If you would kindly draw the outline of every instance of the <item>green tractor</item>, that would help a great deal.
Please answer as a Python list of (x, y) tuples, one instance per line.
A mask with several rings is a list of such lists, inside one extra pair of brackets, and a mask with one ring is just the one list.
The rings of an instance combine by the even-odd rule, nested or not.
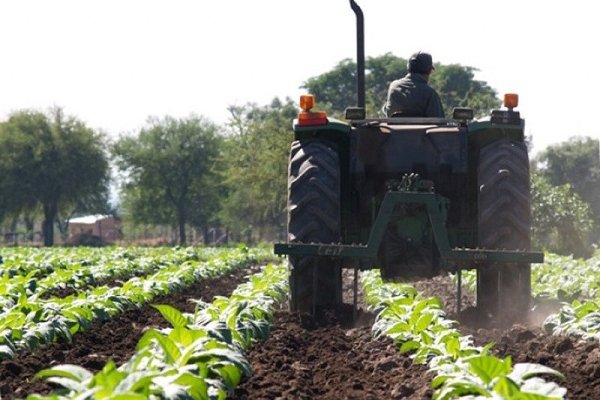
[(465, 108), (454, 109), (452, 118), (366, 118), (364, 97), (364, 35), (362, 10), (354, 1), (349, 0), (357, 18), (357, 70), (358, 106), (346, 109), (347, 123), (329, 118), (322, 112), (313, 112), (314, 98), (308, 95), (301, 98), (301, 111), (294, 123), (294, 140), (291, 146), (288, 182), (288, 242), (275, 244), (275, 253), (290, 256), (290, 310), (314, 313), (317, 309), (334, 307), (342, 302), (342, 268), (360, 270), (378, 268), (385, 279), (429, 277), (448, 271), (457, 273), (460, 302), (460, 270), (477, 269), (477, 310), (490, 318), (517, 319), (529, 310), (531, 298), (530, 263), (543, 262), (543, 253), (530, 251), (530, 217), (529, 164), (524, 135), (524, 122), (515, 108), (519, 100), (516, 95), (505, 95), (505, 109), (492, 111), (489, 117), (473, 120), (473, 110)]

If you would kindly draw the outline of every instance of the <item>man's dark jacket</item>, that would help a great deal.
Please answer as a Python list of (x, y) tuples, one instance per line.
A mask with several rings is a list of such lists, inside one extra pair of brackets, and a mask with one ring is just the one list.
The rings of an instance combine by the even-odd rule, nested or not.
[(436, 91), (428, 85), (427, 81), (424, 75), (417, 73), (408, 73), (405, 77), (392, 82), (389, 87), (387, 100), (384, 106), (384, 111), (389, 118), (395, 113), (399, 113), (399, 116), (412, 117), (435, 117), (444, 118), (444, 113), (441, 101)]

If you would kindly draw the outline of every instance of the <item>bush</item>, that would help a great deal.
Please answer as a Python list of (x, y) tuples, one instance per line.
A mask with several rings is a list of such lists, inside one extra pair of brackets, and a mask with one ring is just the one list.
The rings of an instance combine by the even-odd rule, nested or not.
[(78, 246), (101, 247), (106, 245), (109, 243), (105, 243), (102, 238), (96, 235), (85, 233), (81, 233), (83, 234), (78, 234), (70, 238), (65, 242), (65, 246)]
[(532, 225), (532, 241), (534, 248), (541, 248), (562, 255), (572, 255), (576, 257), (590, 257), (593, 251), (591, 236), (593, 221), (589, 205), (581, 199), (579, 195), (573, 191), (569, 184), (557, 186), (552, 185), (547, 178), (532, 172), (531, 179)]

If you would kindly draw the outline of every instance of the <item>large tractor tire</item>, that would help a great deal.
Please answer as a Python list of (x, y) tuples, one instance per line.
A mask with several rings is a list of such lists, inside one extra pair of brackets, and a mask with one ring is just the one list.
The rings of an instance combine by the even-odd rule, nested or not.
[[(478, 224), (479, 246), (488, 249), (499, 249), (528, 251), (530, 247), (530, 227), (531, 221), (529, 183), (529, 161), (526, 147), (524, 143), (504, 139), (488, 145), (481, 150), (478, 168)], [(477, 271), (477, 306), (483, 313), (500, 321), (520, 320), (529, 311), (531, 299), (530, 264), (497, 264), (482, 265)]]
[[(340, 239), (340, 166), (339, 157), (336, 150), (322, 141), (314, 140), (294, 141), (291, 146), (288, 181), (288, 241), (299, 243), (338, 243)], [(341, 268), (333, 263), (331, 259), (325, 257), (291, 256), (289, 280), (290, 286), (290, 310), (315, 313), (317, 309), (329, 308), (341, 303)]]

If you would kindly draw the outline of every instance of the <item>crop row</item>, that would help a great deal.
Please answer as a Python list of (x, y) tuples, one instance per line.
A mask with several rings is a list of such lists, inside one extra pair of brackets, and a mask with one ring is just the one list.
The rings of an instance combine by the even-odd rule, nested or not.
[(223, 274), (234, 268), (246, 265), (256, 259), (256, 253), (245, 248), (237, 250), (230, 250), (214, 256), (207, 261), (189, 260), (180, 264), (172, 264), (147, 277), (134, 277), (118, 287), (102, 286), (62, 298), (41, 299), (35, 296), (20, 295), (15, 305), (2, 311), (0, 315), (0, 358), (11, 358), (17, 352), (24, 349), (30, 350), (59, 339), (70, 341), (72, 335), (89, 327), (94, 321), (106, 320), (127, 309), (137, 307), (152, 300), (155, 296), (168, 294), (175, 290), (189, 285), (194, 282)]
[(175, 250), (163, 248), (154, 249), (146, 248), (129, 248), (125, 249), (111, 248), (106, 249), (80, 248), (58, 248), (48, 249), (26, 248), (2, 248), (0, 252), (0, 311), (15, 304), (16, 300), (23, 294), (41, 297), (56, 290), (68, 288), (76, 290), (118, 279), (126, 279), (135, 275), (139, 276), (149, 274), (167, 266), (180, 264), (192, 260), (196, 261), (205, 260), (224, 251), (213, 248), (188, 248)]
[(391, 337), (400, 348), (401, 352), (410, 353), (416, 363), (426, 363), (436, 376), (432, 383), (434, 390), (434, 399), (443, 400), (461, 398), (561, 399), (566, 395), (566, 389), (551, 381), (544, 380), (543, 375), (549, 375), (564, 379), (559, 372), (539, 364), (519, 363), (513, 365), (511, 357), (499, 358), (489, 353), (494, 344), (489, 344), (484, 347), (475, 346), (470, 337), (462, 336), (455, 327), (455, 322), (446, 318), (440, 299), (434, 298), (422, 298), (413, 287), (407, 284), (391, 283), (383, 283), (376, 270), (362, 275), (368, 304), (377, 315), (373, 329), (374, 335), (385, 335)]
[(45, 377), (65, 388), (62, 392), (48, 397), (29, 395), (28, 400), (53, 399), (175, 399), (225, 399), (239, 383), (243, 376), (251, 374), (251, 367), (242, 354), (254, 341), (264, 339), (268, 336), (273, 311), (287, 296), (287, 268), (283, 265), (268, 265), (258, 274), (252, 275), (246, 283), (239, 286), (229, 298), (218, 297), (211, 304), (197, 300), (194, 314), (183, 313), (168, 305), (154, 305), (172, 327), (162, 330), (150, 329), (139, 339), (134, 356), (126, 363), (118, 367), (110, 360), (100, 372), (94, 374), (82, 367), (71, 365), (60, 365), (40, 372), (37, 377)]

